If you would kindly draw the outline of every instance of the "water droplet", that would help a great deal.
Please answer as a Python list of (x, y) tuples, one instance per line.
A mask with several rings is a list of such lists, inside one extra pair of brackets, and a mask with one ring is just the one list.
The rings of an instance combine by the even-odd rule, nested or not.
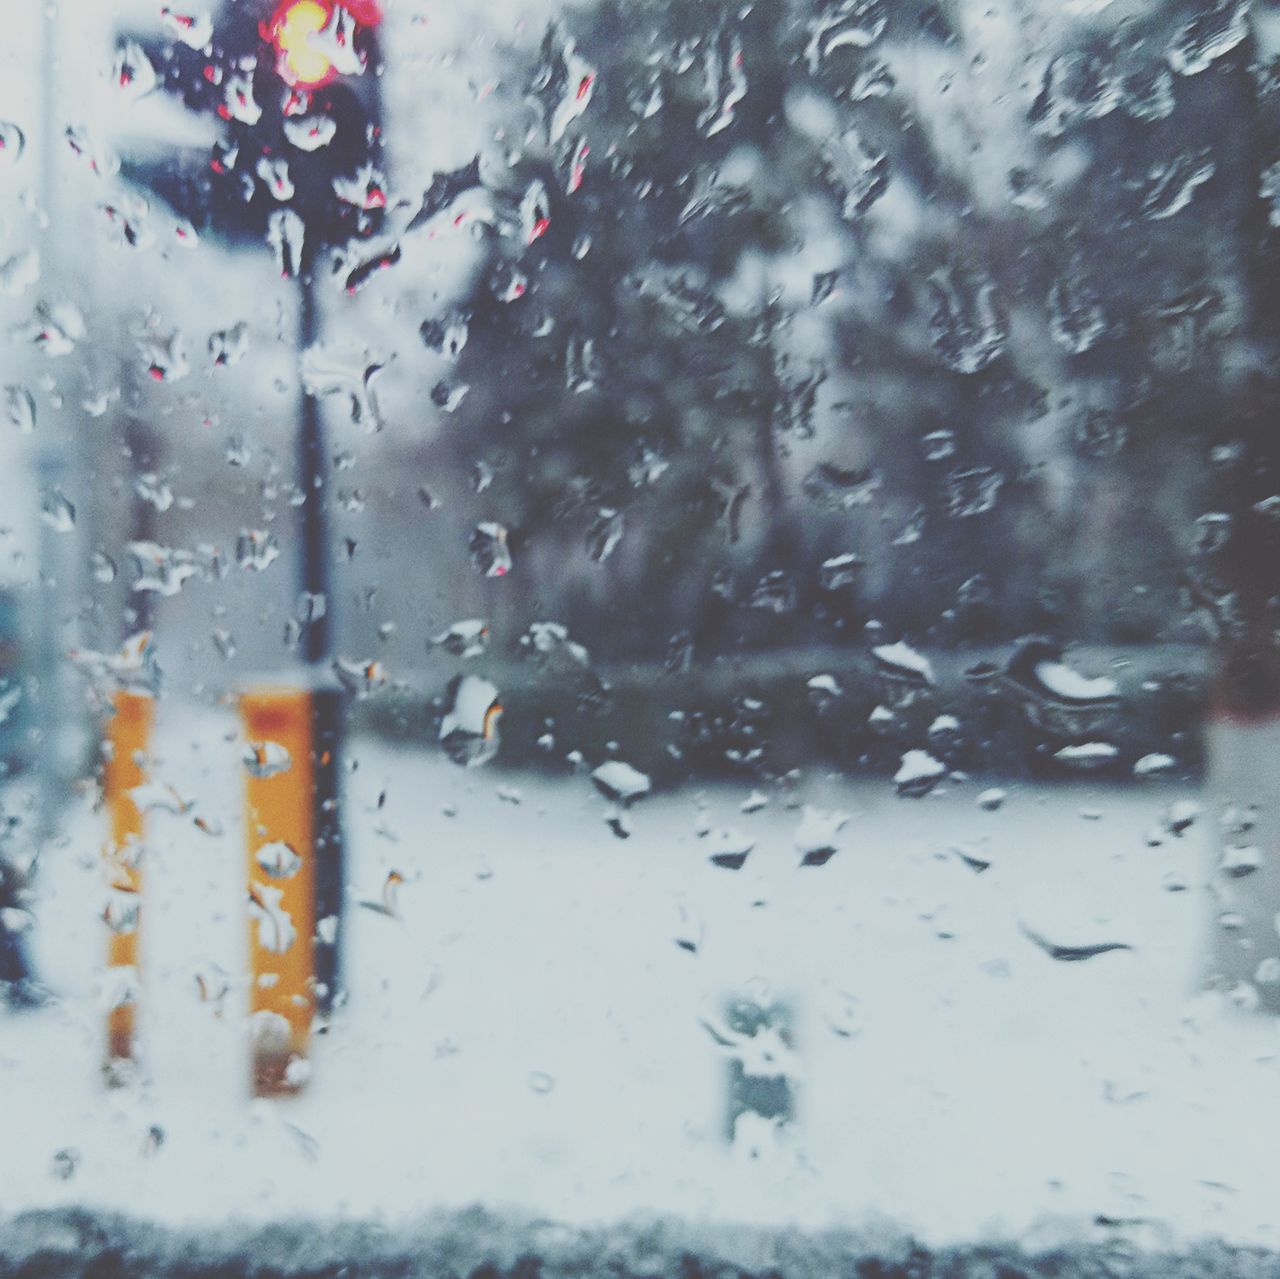
[(55, 488), (44, 494), (41, 504), (41, 518), (53, 530), (60, 533), (66, 533), (74, 530), (76, 521), (76, 508), (59, 489)]
[(1039, 211), (1048, 207), (1050, 200), (1048, 184), (1040, 180), (1028, 169), (1021, 167), (1016, 167), (1010, 170), (1008, 177), (1009, 200), (1014, 206), (1031, 211)]
[(920, 798), (928, 794), (947, 773), (946, 765), (925, 751), (913, 748), (903, 755), (900, 766), (893, 779), (898, 795), (912, 798)]
[(115, 581), (118, 572), (116, 562), (104, 552), (96, 549), (91, 555), (90, 562), (92, 575), (95, 581), (101, 584), (108, 584)]
[(382, 359), (370, 359), (366, 353), (352, 354), (322, 346), (312, 346), (304, 352), (302, 363), (302, 379), (305, 392), (313, 396), (336, 396), (347, 399), (351, 422), (372, 432), (380, 432), (383, 426), (373, 383), (387, 366)]
[(849, 221), (855, 221), (869, 210), (887, 191), (889, 182), (889, 164), (887, 154), (868, 151), (856, 130), (850, 129), (828, 141), (823, 148), (824, 166), (827, 179), (842, 199), (842, 216)]
[(1085, 771), (1107, 767), (1113, 763), (1118, 755), (1118, 748), (1111, 743), (1097, 741), (1063, 747), (1054, 753), (1054, 758), (1071, 768)]
[(610, 558), (624, 535), (625, 525), (622, 512), (613, 508), (600, 508), (587, 534), (586, 543), (587, 552), (591, 559), (597, 563), (603, 563)]
[(548, 141), (554, 147), (563, 139), (570, 125), (586, 111), (593, 95), (597, 76), (595, 69), (577, 54), (574, 42), (552, 26), (543, 41), (541, 62), (532, 84), (533, 96), (542, 106), (547, 126)]
[(1085, 410), (1075, 422), (1072, 432), (1072, 443), (1077, 452), (1084, 457), (1099, 460), (1115, 457), (1121, 453), (1128, 439), (1128, 429), (1124, 422), (1118, 419), (1114, 413), (1104, 408), (1092, 407)]
[(820, 588), (825, 591), (832, 592), (855, 585), (859, 580), (866, 565), (864, 559), (852, 552), (848, 552), (823, 560), (820, 566)]
[(185, 351), (185, 341), (180, 331), (175, 331), (167, 337), (151, 338), (141, 342), (139, 348), (149, 376), (156, 382), (170, 382), (180, 380), (189, 373), (190, 368)]
[(134, 489), (137, 496), (160, 512), (168, 511), (174, 504), (175, 498), (172, 488), (154, 472), (140, 474), (135, 481)]
[(348, 269), (343, 288), (349, 294), (354, 294), (372, 280), (375, 276), (400, 262), (402, 258), (402, 249), (398, 243), (388, 246), (384, 246), (371, 253), (360, 248), (358, 257), (353, 249), (353, 255), (335, 264), (337, 270)]
[(554, 1079), (550, 1074), (540, 1071), (534, 1071), (529, 1074), (528, 1079), (529, 1086), (534, 1093), (541, 1095), (546, 1095), (552, 1091), (555, 1083)]
[(240, 568), (256, 571), (263, 571), (278, 558), (280, 551), (279, 544), (275, 534), (268, 530), (242, 529), (237, 540), (236, 558)]
[(588, 666), (590, 661), (588, 650), (582, 645), (571, 639), (568, 629), (562, 623), (537, 621), (531, 624), (527, 632), (520, 639), (521, 648), (535, 657), (545, 667), (560, 665), (567, 668), (580, 668)]
[(476, 568), (486, 577), (505, 577), (512, 569), (512, 560), (508, 544), (508, 531), (503, 525), (493, 522), (483, 522), (478, 524), (472, 534), (469, 545), (471, 559)]
[(845, 469), (827, 461), (815, 466), (806, 476), (803, 482), (803, 490), (806, 496), (834, 509), (849, 510), (869, 504), (882, 484), (879, 474), (868, 469)]
[(1073, 355), (1080, 355), (1091, 349), (1105, 334), (1107, 326), (1099, 297), (1085, 280), (1078, 261), (1073, 261), (1072, 266), (1053, 283), (1049, 295), (1050, 331), (1055, 341)]
[(566, 345), (565, 363), (566, 371), (566, 388), (572, 394), (581, 394), (591, 390), (597, 385), (601, 375), (601, 366), (595, 351), (595, 344), (593, 339), (570, 335)]
[(1168, 54), (1169, 63), (1175, 71), (1184, 76), (1198, 75), (1246, 39), (1249, 29), (1250, 0), (1221, 0), (1218, 4), (1197, 14), (1176, 36)]
[(280, 743), (268, 740), (247, 742), (242, 755), (242, 763), (252, 778), (259, 779), (268, 779), (289, 770), (292, 762), (288, 749)]
[(729, 36), (722, 32), (704, 40), (704, 95), (706, 106), (698, 118), (697, 126), (706, 138), (713, 137), (731, 125), (734, 119), (736, 106), (745, 98), (748, 88), (743, 47), (740, 37), (736, 32)]
[(1040, 91), (1030, 110), (1028, 118), (1034, 132), (1051, 137), (1059, 137), (1078, 122), (1098, 119), (1113, 112), (1121, 102), (1120, 87), (1109, 63), (1097, 54), (1071, 52), (1051, 59), (1045, 71)]
[(831, 986), (823, 990), (820, 999), (820, 1014), (826, 1027), (841, 1038), (854, 1038), (862, 1032), (864, 1026), (859, 999), (848, 992)]
[(255, 861), (264, 873), (274, 878), (292, 878), (302, 867), (302, 859), (290, 845), (282, 841), (273, 841), (260, 846), (255, 855)]
[(504, 303), (512, 303), (524, 297), (528, 290), (528, 277), (523, 271), (509, 263), (499, 263), (490, 275), (490, 288), (495, 298)]
[(805, 54), (810, 74), (819, 74), (825, 59), (838, 49), (862, 50), (875, 43), (887, 28), (888, 12), (883, 0), (823, 0), (818, 6), (818, 15), (809, 26), (810, 35)]
[(782, 570), (776, 570), (766, 574), (755, 586), (747, 602), (749, 608), (780, 616), (790, 614), (796, 610), (798, 599), (796, 587), (790, 575)]
[(816, 867), (825, 865), (839, 850), (837, 839), (838, 833), (850, 819), (850, 814), (836, 810), (827, 810), (807, 805), (803, 808), (801, 820), (793, 837), (794, 846), (801, 857), (800, 866)]
[(488, 623), (480, 619), (467, 619), (455, 623), (442, 633), (431, 639), (430, 643), (459, 658), (470, 659), (482, 655), (488, 646), (490, 635)]
[(1166, 119), (1171, 116), (1176, 106), (1173, 78), (1168, 69), (1157, 63), (1126, 74), (1122, 79), (1121, 86), (1123, 109), (1133, 118), (1149, 122)]
[(141, 898), (139, 892), (130, 888), (114, 887), (109, 890), (102, 917), (107, 926), (113, 933), (124, 935), (136, 932), (139, 925)]
[(336, 123), (331, 117), (321, 114), (314, 114), (286, 119), (283, 126), (286, 137), (293, 146), (304, 152), (313, 152), (329, 144), (336, 132)]
[(305, 242), (306, 230), (303, 220), (292, 208), (274, 211), (268, 218), (267, 241), (276, 258), (278, 270), (282, 277), (295, 277), (300, 274)]
[(1217, 869), (1220, 873), (1230, 878), (1236, 879), (1245, 877), (1254, 873), (1263, 865), (1263, 853), (1256, 845), (1246, 844), (1229, 844), (1223, 849)]
[(155, 68), (143, 48), (136, 41), (128, 40), (117, 49), (113, 66), (113, 81), (123, 97), (135, 101), (154, 90), (157, 85), (157, 76)]
[(110, 177), (118, 173), (120, 166), (120, 157), (105, 147), (84, 126), (67, 126), (64, 136), (71, 151), (98, 177)]
[(262, 116), (262, 108), (255, 98), (252, 74), (244, 73), (229, 76), (225, 83), (223, 107), (218, 110), (224, 119), (230, 119), (251, 127), (257, 125)]
[(1005, 318), (997, 304), (995, 285), (983, 272), (963, 273), (955, 269), (936, 271), (928, 280), (936, 307), (929, 321), (933, 346), (945, 364), (954, 371), (968, 375), (981, 371), (1002, 354), (1007, 337)]
[(1155, 165), (1147, 173), (1140, 210), (1142, 216), (1150, 220), (1165, 220), (1174, 216), (1189, 205), (1196, 189), (1213, 177), (1217, 167), (1208, 149), (1195, 153), (1184, 153), (1165, 164)]
[(335, 660), (333, 668), (337, 677), (347, 691), (358, 698), (365, 698), (386, 684), (387, 678), (386, 670), (381, 662), (376, 660), (349, 659), (340, 657)]
[(255, 171), (259, 179), (273, 198), (282, 203), (291, 200), (296, 192), (291, 178), (287, 160), (262, 155), (255, 166)]
[(135, 577), (133, 586), (136, 591), (153, 592), (164, 597), (176, 596), (186, 581), (200, 573), (200, 564), (192, 552), (178, 548), (172, 548), (153, 542), (136, 541), (128, 544), (127, 549), (133, 562)]
[(40, 280), (40, 262), (38, 252), (33, 249), (19, 252), (0, 265), (0, 292), (7, 296), (19, 296)]
[(130, 789), (129, 797), (141, 813), (156, 811), (182, 816), (192, 810), (193, 802), (181, 794), (171, 784), (152, 779)]
[(695, 955), (703, 942), (704, 932), (702, 920), (694, 908), (686, 903), (679, 903), (677, 907), (677, 924), (674, 936), (675, 943), (679, 948)]
[(198, 50), (204, 49), (213, 37), (213, 19), (207, 11), (190, 12), (177, 10), (168, 6), (161, 8), (161, 17), (164, 27), (173, 37), (189, 47)]
[(425, 346), (451, 360), (457, 360), (468, 342), (469, 326), (467, 318), (459, 313), (453, 313), (439, 319), (427, 319), (420, 325), (419, 334)]
[(26, 141), (25, 136), (21, 128), (13, 122), (0, 121), (0, 165), (11, 165), (16, 163), (21, 157), (25, 149)]
[(258, 944), (265, 950), (274, 954), (286, 954), (298, 936), (290, 914), (283, 906), (283, 890), (274, 886), (252, 882), (248, 891), (248, 903), (250, 916), (258, 922)]
[(387, 203), (386, 178), (378, 168), (371, 164), (365, 164), (360, 167), (354, 176), (335, 178), (332, 185), (335, 195), (345, 203), (366, 212), (385, 208)]
[(439, 739), (445, 752), (454, 763), (468, 767), (475, 767), (489, 762), (497, 753), (500, 744), (498, 722), (503, 712), (497, 687), (485, 679), (469, 675), (457, 677), (451, 681), (446, 693), (447, 708), (440, 723)]
[(19, 332), (34, 344), (47, 356), (54, 358), (69, 355), (85, 335), (86, 329), (82, 314), (73, 303), (43, 304), (37, 306), (32, 321)]
[(721, 828), (709, 831), (705, 837), (709, 848), (707, 856), (714, 866), (735, 871), (742, 869), (749, 855), (757, 842), (736, 828)]
[(228, 329), (211, 333), (208, 344), (208, 350), (215, 367), (228, 367), (238, 364), (247, 354), (249, 346), (249, 331), (247, 323), (242, 321)]
[(987, 466), (953, 472), (948, 476), (946, 488), (947, 511), (952, 519), (967, 518), (983, 514), (994, 508), (1005, 477)]
[(32, 434), (36, 424), (36, 408), (34, 398), (25, 387), (10, 385), (4, 388), (5, 411), (9, 421), (24, 434)]
[[(294, 1089), (301, 1089), (312, 1077), (312, 1066), (308, 1060), (295, 1054), (287, 1062), (284, 1073), (284, 1083)], [(305, 1155), (313, 1161), (318, 1157), (319, 1143), (309, 1135), (290, 1125), (297, 1137), (306, 1139), (300, 1142)]]
[(460, 382), (450, 383), (442, 380), (433, 387), (431, 393), (431, 401), (445, 413), (454, 413), (462, 403), (471, 389), (469, 384)]

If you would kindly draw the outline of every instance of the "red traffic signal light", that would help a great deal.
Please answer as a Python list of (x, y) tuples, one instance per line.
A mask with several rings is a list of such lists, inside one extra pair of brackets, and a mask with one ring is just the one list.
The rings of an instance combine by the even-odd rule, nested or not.
[(344, 4), (332, 0), (283, 0), (263, 28), (263, 34), (272, 44), (276, 52), (276, 71), (289, 86), (305, 89), (320, 87), (339, 75), (361, 73), (364, 66), (354, 46), (355, 26), (362, 25), (368, 27), (377, 26), (382, 16), (380, 0), (345, 0)]

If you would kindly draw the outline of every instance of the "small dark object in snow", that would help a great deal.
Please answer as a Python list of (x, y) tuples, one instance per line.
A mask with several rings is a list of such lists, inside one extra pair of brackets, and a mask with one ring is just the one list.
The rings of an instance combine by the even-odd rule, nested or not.
[(1022, 930), (1027, 937), (1054, 960), (1064, 962), (1080, 962), (1113, 951), (1129, 951), (1134, 948), (1127, 943), (1109, 942), (1074, 946), (1054, 944), (1023, 925)]
[(606, 823), (611, 832), (618, 838), (624, 840), (630, 838), (631, 832), (621, 815), (616, 815), (608, 818)]
[(713, 854), (710, 858), (711, 862), (716, 866), (735, 871), (741, 870), (744, 865), (750, 850), (727, 852)]

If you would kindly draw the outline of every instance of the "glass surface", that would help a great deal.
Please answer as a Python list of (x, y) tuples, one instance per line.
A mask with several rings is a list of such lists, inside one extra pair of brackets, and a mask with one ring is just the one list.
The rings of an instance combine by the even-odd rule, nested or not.
[(1280, 574), (1280, 9), (1262, 0), (488, 0), (203, 0), (190, 10), (152, 0), (7, 3), (0, 63), (0, 1237), (41, 1209), (106, 1210), (167, 1227), (362, 1222), (396, 1230), (455, 1207), (572, 1227), (659, 1218), (667, 1228), (898, 1230), (927, 1243), (1097, 1244), (1111, 1261), (1207, 1239), (1277, 1246), (1272, 1165), (1280, 1134)]

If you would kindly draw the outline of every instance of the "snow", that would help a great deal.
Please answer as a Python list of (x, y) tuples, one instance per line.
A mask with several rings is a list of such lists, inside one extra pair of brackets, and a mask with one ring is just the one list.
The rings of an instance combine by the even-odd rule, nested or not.
[[(343, 918), (350, 1000), (315, 1042), (307, 1091), (285, 1102), (248, 1099), (241, 751), (231, 718), (163, 701), (156, 776), (223, 821), (224, 836), (202, 834), (189, 813), (151, 812), (141, 970), (146, 1066), (140, 1081), (114, 1092), (100, 1086), (102, 889), (96, 862), (106, 818), (85, 798), (43, 863), (32, 939), (54, 1006), (0, 1019), (3, 1213), (72, 1204), (137, 1213), (167, 1225), (373, 1219), (390, 1226), (473, 1203), (576, 1225), (667, 1213), (683, 1221), (849, 1228), (887, 1219), (935, 1244), (1089, 1223), (1099, 1214), (1164, 1222), (1171, 1235), (1276, 1244), (1272, 1167), (1280, 1116), (1270, 1102), (1280, 1069), (1276, 1024), (1193, 992), (1207, 929), (1205, 822), (1153, 849), (1142, 833), (1194, 794), (1156, 779), (1130, 790), (1078, 783), (1051, 789), (1005, 783), (1015, 802), (989, 813), (974, 804), (977, 788), (947, 782), (919, 801), (897, 800), (890, 785), (810, 777), (744, 818), (748, 785), (705, 787), (699, 795), (716, 826), (735, 820), (756, 845), (741, 872), (713, 866), (693, 829), (694, 796), (655, 794), (635, 813), (632, 839), (614, 840), (587, 777), (519, 777), (522, 805), (499, 799), (512, 774), (455, 767), (437, 753), (360, 740), (350, 750), (347, 802), (351, 897), (402, 874), (398, 919), (353, 908)], [(735, 1150), (724, 1140), (729, 1064), (701, 1022), (747, 990), (787, 1005), (794, 1031), (795, 1122)], [(841, 855), (820, 866), (797, 868), (799, 803), (844, 826)], [(1134, 949), (1060, 964), (1029, 941), (1024, 929), (1064, 946), (1118, 940)], [(202, 1002), (195, 976), (225, 974), (226, 994)], [(980, 876), (949, 850), (958, 844), (991, 863)], [(68, 1180), (52, 1173), (59, 1150), (80, 1156)], [(1171, 873), (1192, 891), (1165, 891)], [(1082, 822), (1082, 804), (1105, 820)]]

